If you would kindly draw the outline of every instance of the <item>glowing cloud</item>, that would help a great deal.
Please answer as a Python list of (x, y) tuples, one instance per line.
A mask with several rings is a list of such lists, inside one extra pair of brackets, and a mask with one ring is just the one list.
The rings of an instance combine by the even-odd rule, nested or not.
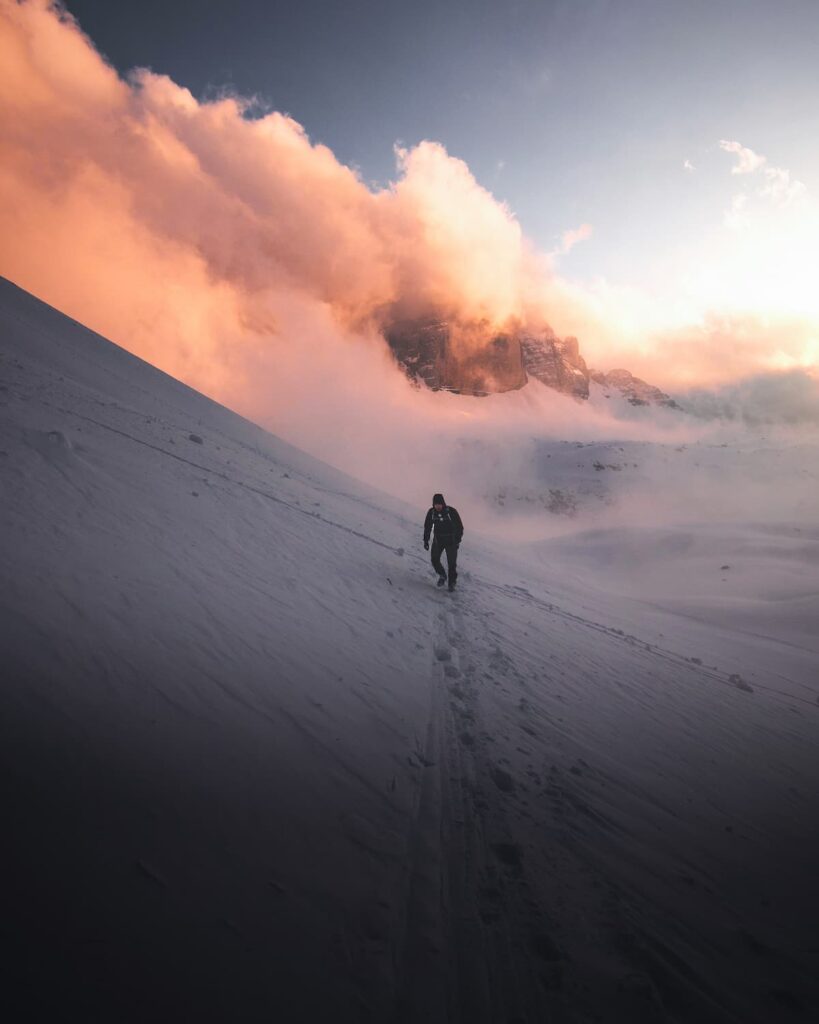
[(227, 341), (228, 326), (274, 333), (283, 291), (329, 307), (340, 328), (360, 330), (394, 316), (433, 309), (443, 315), (501, 322), (524, 315), (526, 281), (537, 277), (519, 226), (510, 212), (477, 184), (465, 164), (431, 141), (397, 153), (399, 181), (374, 194), (324, 146), (312, 144), (300, 124), (277, 112), (252, 120), (246, 102), (232, 97), (204, 104), (166, 77), (139, 70), (125, 83), (103, 62), (70, 16), (41, 0), (20, 4), (3, 0), (0, 4), (0, 120), (3, 136), (0, 271), (173, 372), (193, 373), (196, 385)]
[(579, 227), (565, 231), (561, 237), (561, 244), (558, 252), (561, 254), (566, 254), (576, 245), (581, 242), (590, 238), (593, 232), (592, 225), (587, 223), (582, 223)]
[(722, 150), (736, 155), (737, 161), (731, 170), (732, 174), (739, 175), (752, 173), (761, 167), (767, 161), (764, 156), (759, 155), (749, 148), (742, 146), (738, 141), (720, 140), (719, 145)]
[[(394, 318), (430, 313), (460, 321), (463, 345), (482, 343), (476, 324), (550, 324), (559, 334), (576, 334), (589, 361), (604, 370), (623, 363), (665, 385), (704, 373), (724, 379), (715, 359), (700, 357), (698, 345), (674, 345), (674, 360), (661, 351), (681, 332), (691, 339), (709, 334), (707, 310), (721, 307), (712, 282), (728, 280), (738, 297), (747, 292), (755, 316), (760, 295), (781, 299), (788, 324), (817, 311), (797, 303), (814, 265), (814, 218), (804, 218), (805, 187), (736, 141), (720, 144), (738, 159), (734, 172), (760, 177), (754, 201), (800, 217), (789, 259), (770, 276), (742, 261), (744, 252), (768, 252), (761, 242), (729, 257), (714, 244), (712, 260), (699, 256), (701, 301), (672, 305), (637, 288), (573, 284), (554, 273), (551, 255), (533, 250), (512, 212), (478, 183), (467, 166), (431, 140), (396, 151), (396, 182), (373, 192), (325, 146), (313, 144), (300, 124), (276, 111), (258, 117), (250, 103), (234, 96), (203, 103), (165, 76), (138, 69), (124, 81), (100, 56), (69, 14), (45, 0), (0, 0), (0, 273), (167, 371), (247, 414), (281, 428), (305, 429), (297, 407), (301, 391), (322, 385), (322, 422), (341, 444), (351, 400), (378, 392), (395, 405), (421, 409), (427, 397), (411, 390), (393, 364), (379, 331)], [(801, 327), (772, 349), (801, 365), (804, 332)], [(562, 234), (560, 254), (592, 235), (586, 223)], [(764, 368), (770, 356), (755, 344), (744, 348), (750, 370)], [(758, 226), (760, 213), (749, 204), (740, 211)], [(345, 412), (335, 405), (334, 389), (344, 393)], [(743, 323), (733, 302), (730, 323)]]
[(731, 169), (731, 174), (754, 174), (759, 171), (765, 181), (757, 190), (756, 195), (770, 200), (777, 205), (789, 205), (808, 193), (803, 183), (792, 179), (789, 170), (769, 165), (766, 157), (742, 146), (739, 142), (722, 140), (719, 145), (725, 151), (736, 154), (738, 158), (737, 162)]

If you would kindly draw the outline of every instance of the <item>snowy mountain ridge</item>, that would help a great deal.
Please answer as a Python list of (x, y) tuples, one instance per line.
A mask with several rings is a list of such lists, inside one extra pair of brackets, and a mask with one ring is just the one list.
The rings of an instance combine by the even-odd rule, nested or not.
[(680, 407), (668, 395), (625, 370), (616, 369), (606, 373), (590, 369), (580, 353), (578, 339), (572, 336), (560, 338), (548, 327), (537, 330), (518, 328), (498, 332), (482, 321), (464, 325), (437, 316), (393, 322), (383, 334), (396, 359), (411, 380), (437, 390), (480, 396), (522, 388), (532, 378), (552, 389), (579, 399), (588, 399), (591, 381), (622, 393), (634, 405), (660, 405), (675, 409)]

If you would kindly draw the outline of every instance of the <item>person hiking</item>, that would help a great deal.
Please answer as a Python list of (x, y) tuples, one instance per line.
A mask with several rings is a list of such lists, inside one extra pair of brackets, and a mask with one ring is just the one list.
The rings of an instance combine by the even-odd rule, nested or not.
[[(455, 508), (446, 504), (442, 494), (436, 493), (433, 497), (433, 504), (426, 514), (423, 539), (425, 551), (430, 549), (430, 535), (434, 531), (431, 554), (432, 565), (438, 574), (438, 587), (448, 582), (448, 591), (453, 592), (457, 578), (457, 556), (464, 529), (460, 515)], [(448, 570), (448, 575), (443, 568), (440, 557), (446, 551)]]

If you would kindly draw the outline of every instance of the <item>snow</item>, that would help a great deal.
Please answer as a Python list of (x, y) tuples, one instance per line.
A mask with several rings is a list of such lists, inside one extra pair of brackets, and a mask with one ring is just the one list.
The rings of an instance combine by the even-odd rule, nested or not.
[(14, 858), (3, 925), (13, 946), (18, 1016), (96, 1020), (571, 1021), (762, 1021), (809, 1019), (817, 1005), (819, 642), (819, 530), (796, 518), (618, 526), (513, 546), (470, 529), (469, 507), (450, 492), (467, 525), (457, 591), (439, 591), (420, 538), (424, 513), (298, 451), (2, 281), (0, 288), (0, 607), (4, 674), (2, 736), (7, 832)]

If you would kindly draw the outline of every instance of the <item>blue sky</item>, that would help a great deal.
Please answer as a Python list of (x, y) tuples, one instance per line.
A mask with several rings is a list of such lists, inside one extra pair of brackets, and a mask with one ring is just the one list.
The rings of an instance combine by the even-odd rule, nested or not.
[[(424, 0), (413, 3), (305, 0), (299, 4), (241, 0), (191, 5), (145, 0), (70, 0), (68, 6), (98, 47), (121, 72), (139, 64), (167, 74), (201, 98), (227, 86), (297, 118), (315, 141), (327, 143), (342, 161), (357, 166), (366, 181), (385, 182), (395, 175), (392, 145), (434, 138), (467, 162), (479, 181), (513, 209), (528, 236), (546, 251), (554, 248), (563, 230), (588, 222), (593, 235), (561, 260), (564, 271), (580, 278), (602, 275), (618, 284), (665, 269), (670, 254), (718, 225), (731, 194), (730, 161), (717, 145), (720, 139), (737, 139), (791, 171), (815, 193), (819, 184), (819, 5), (813, 0), (787, 0), (776, 4), (751, 0), (669, 2), (662, 0), (577, 0), (573, 2)], [(684, 172), (686, 158), (697, 170)]]

